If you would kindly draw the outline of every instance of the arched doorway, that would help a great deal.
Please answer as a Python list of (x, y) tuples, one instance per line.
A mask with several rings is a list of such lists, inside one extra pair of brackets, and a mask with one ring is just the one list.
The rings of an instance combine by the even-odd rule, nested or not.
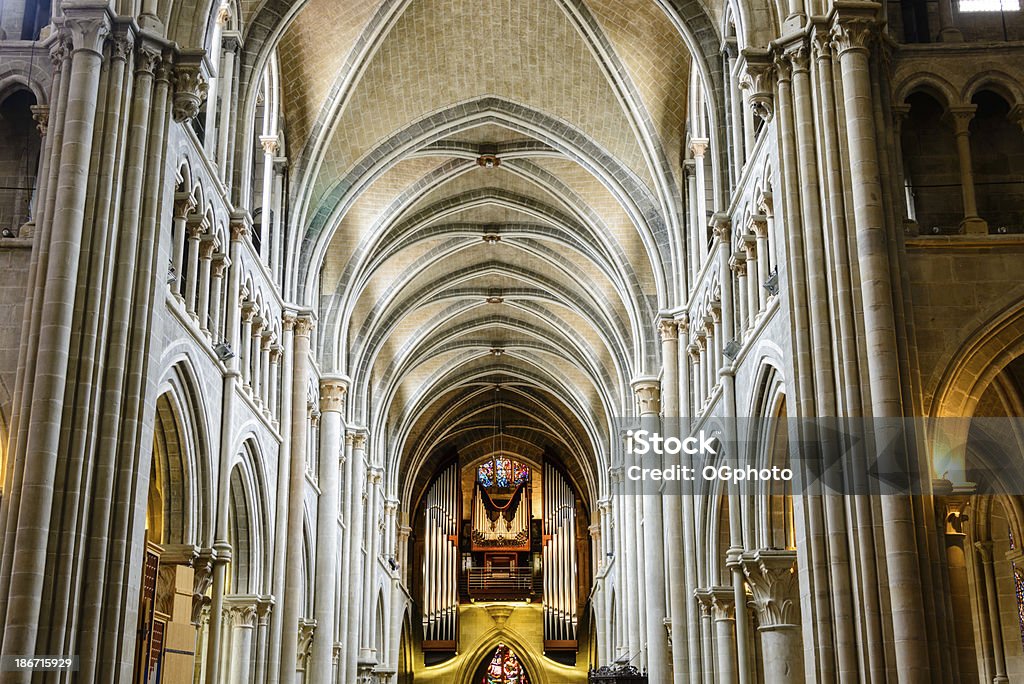
[(470, 684), (531, 684), (532, 680), (526, 670), (525, 666), (520, 658), (513, 649), (503, 643), (499, 643), (495, 650), (481, 662), (470, 681)]

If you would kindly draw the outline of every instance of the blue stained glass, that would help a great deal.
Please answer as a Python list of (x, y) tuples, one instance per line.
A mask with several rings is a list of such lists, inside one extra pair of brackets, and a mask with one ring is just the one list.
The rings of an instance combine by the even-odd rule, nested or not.
[(489, 461), (479, 466), (478, 471), (477, 479), (480, 484), (485, 487), (491, 487), (494, 483), (494, 461)]

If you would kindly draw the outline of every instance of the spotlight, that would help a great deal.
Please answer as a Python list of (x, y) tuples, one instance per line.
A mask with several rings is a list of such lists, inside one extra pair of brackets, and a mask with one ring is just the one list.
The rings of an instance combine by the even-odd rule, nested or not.
[(227, 361), (234, 357), (235, 355), (230, 345), (226, 342), (221, 342), (214, 347), (214, 350), (218, 357), (222, 362)]

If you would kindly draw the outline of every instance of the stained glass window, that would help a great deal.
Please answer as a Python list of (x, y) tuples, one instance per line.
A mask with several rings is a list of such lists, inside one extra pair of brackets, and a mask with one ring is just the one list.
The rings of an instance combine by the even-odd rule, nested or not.
[(514, 652), (502, 643), (497, 648), (480, 684), (529, 684), (529, 680), (523, 667)]
[(1015, 585), (1015, 591), (1018, 607), (1018, 619), (1021, 632), (1022, 644), (1024, 644), (1024, 572), (1013, 564), (1013, 570)]
[(478, 471), (477, 479), (480, 484), (485, 487), (491, 487), (494, 483), (494, 461), (488, 461), (479, 466)]
[(477, 481), (485, 488), (495, 487), (508, 489), (519, 485), (529, 480), (530, 470), (527, 465), (504, 457), (499, 457), (478, 466)]

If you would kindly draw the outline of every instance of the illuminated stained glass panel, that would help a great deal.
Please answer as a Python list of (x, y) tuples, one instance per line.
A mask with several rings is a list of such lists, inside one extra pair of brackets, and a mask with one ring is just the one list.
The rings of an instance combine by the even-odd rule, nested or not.
[(527, 465), (504, 457), (500, 457), (482, 464), (477, 468), (477, 482), (485, 488), (496, 487), (506, 489), (519, 486), (530, 479), (530, 470)]
[(512, 650), (503, 644), (498, 646), (480, 684), (529, 684), (529, 680), (518, 658)]
[(1015, 584), (1015, 591), (1018, 607), (1018, 619), (1021, 632), (1022, 644), (1024, 644), (1024, 572), (1013, 563), (1013, 572)]
[(494, 461), (488, 461), (479, 466), (478, 469), (477, 481), (484, 487), (491, 487), (494, 483)]

